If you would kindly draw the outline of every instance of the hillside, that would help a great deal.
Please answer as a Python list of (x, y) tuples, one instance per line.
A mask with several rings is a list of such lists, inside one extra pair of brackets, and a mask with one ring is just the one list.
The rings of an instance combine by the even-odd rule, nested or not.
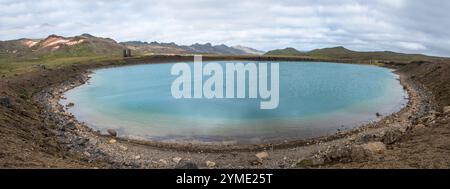
[(83, 35), (71, 37), (64, 37), (55, 35), (51, 35), (44, 39), (23, 39), (7, 41), (0, 41), (0, 57), (19, 58), (26, 58), (47, 56), (70, 57), (88, 56), (97, 55), (119, 55), (124, 47), (112, 39), (96, 37), (88, 34), (83, 34)]
[(387, 51), (361, 52), (353, 51), (342, 47), (336, 47), (332, 48), (318, 49), (308, 52), (306, 55), (317, 58), (329, 58), (333, 59), (346, 60), (359, 61), (361, 62), (366, 61), (389, 62), (399, 62), (404, 63), (414, 61), (433, 61), (443, 59), (443, 58), (436, 57), (418, 54), (411, 54), (399, 53)]
[(268, 55), (285, 56), (300, 56), (306, 54), (302, 52), (301, 52), (294, 48), (288, 47), (289, 48), (282, 49), (278, 49), (270, 51), (269, 51), (263, 55)]
[(337, 46), (339, 47), (325, 48), (321, 49), (317, 49), (307, 52), (308, 55), (313, 56), (328, 56), (332, 57), (339, 56), (344, 56), (355, 52), (356, 51), (352, 51), (341, 46)]
[(17, 39), (19, 40), (4, 41), (0, 41), (0, 57), (15, 56), (22, 56), (28, 54), (30, 54), (32, 51), (30, 47), (34, 45), (38, 42), (37, 40), (25, 39)]
[(353, 62), (389, 62), (404, 63), (408, 63), (412, 61), (434, 61), (443, 60), (447, 58), (436, 57), (418, 54), (408, 54), (385, 51), (363, 52), (354, 51), (347, 49), (341, 46), (329, 48), (317, 49), (307, 52), (301, 52), (293, 48), (280, 49), (267, 52), (267, 53), (263, 55), (270, 56), (298, 56), (314, 58), (321, 59), (326, 59), (339, 60)]

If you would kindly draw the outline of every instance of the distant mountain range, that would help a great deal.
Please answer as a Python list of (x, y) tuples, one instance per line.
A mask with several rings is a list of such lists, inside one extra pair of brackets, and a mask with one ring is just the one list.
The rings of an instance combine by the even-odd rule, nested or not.
[(340, 46), (331, 48), (318, 49), (306, 52), (300, 51), (294, 48), (289, 48), (273, 50), (266, 53), (249, 47), (242, 46), (212, 45), (212, 43), (187, 45), (180, 45), (173, 43), (168, 43), (132, 41), (118, 43), (114, 39), (97, 37), (89, 34), (83, 34), (79, 36), (67, 37), (51, 35), (44, 39), (21, 39), (6, 41), (0, 41), (0, 58), (11, 57), (35, 57), (50, 56), (65, 57), (74, 56), (113, 55), (121, 56), (123, 49), (131, 49), (133, 55), (160, 54), (194, 54), (227, 55), (252, 55), (275, 56), (291, 56), (318, 59), (339, 60), (356, 62), (381, 61), (408, 62), (418, 60), (440, 60), (445, 58), (429, 56), (418, 54), (406, 54), (387, 51), (365, 52), (359, 52), (350, 50)]
[(201, 44), (197, 43), (189, 46), (183, 45), (178, 45), (174, 43), (164, 43), (152, 42), (150, 43), (138, 41), (131, 41), (127, 42), (122, 42), (121, 44), (128, 48), (129, 48), (143, 54), (150, 54), (148, 53), (157, 54), (209, 54), (232, 55), (261, 55), (265, 52), (248, 47), (240, 46), (236, 46), (230, 47), (224, 44), (218, 45), (212, 45), (211, 43)]
[(226, 45), (213, 45), (209, 43), (203, 44), (198, 44), (198, 43), (188, 46), (182, 45), (178, 45), (174, 43), (167, 43), (132, 41), (118, 43), (114, 39), (97, 37), (89, 34), (83, 34), (79, 36), (66, 37), (55, 35), (51, 35), (44, 39), (22, 39), (6, 41), (0, 41), (0, 57), (21, 57), (44, 56), (52, 55), (53, 56), (78, 56), (101, 55), (120, 55), (123, 49), (130, 48), (133, 52), (133, 54), (207, 54), (230, 55), (262, 55), (264, 52), (253, 49), (253, 48), (241, 46), (230, 47)]
[(235, 46), (232, 47), (232, 48), (240, 50), (245, 52), (249, 54), (262, 55), (266, 52), (258, 50), (252, 48), (239, 45)]

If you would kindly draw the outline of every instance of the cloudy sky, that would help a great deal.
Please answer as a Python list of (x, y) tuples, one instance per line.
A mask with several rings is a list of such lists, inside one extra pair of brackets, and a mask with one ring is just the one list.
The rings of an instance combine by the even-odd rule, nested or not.
[(0, 41), (21, 38), (42, 38), (52, 34), (71, 36), (87, 33), (105, 37), (110, 37), (119, 41), (137, 40), (146, 41), (173, 42), (180, 44), (205, 43), (235, 45), (240, 44), (264, 50), (269, 50), (277, 48), (292, 47), (303, 50), (341, 45), (351, 49), (367, 51), (382, 50), (390, 50), (403, 52), (450, 56), (450, 1), (438, 0), (340, 0), (237, 0), (212, 1), (208, 0), (161, 0), (157, 1), (145, 0), (129, 0), (125, 1), (111, 0), (90, 1), (86, 0), (0, 0)]

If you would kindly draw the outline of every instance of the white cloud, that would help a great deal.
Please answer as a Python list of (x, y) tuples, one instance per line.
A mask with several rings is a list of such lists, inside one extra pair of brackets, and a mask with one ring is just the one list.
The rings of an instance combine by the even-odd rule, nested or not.
[(145, 0), (124, 1), (112, 0), (89, 1), (85, 0), (68, 0), (64, 1), (48, 0), (35, 1), (27, 0), (0, 0), (0, 41), (25, 37), (34, 38), (42, 38), (50, 34), (77, 35), (84, 33), (114, 38), (119, 41), (134, 40), (173, 42), (184, 44), (211, 42), (215, 44), (224, 43), (230, 45), (242, 44), (265, 50), (290, 46), (304, 50), (340, 45), (357, 50), (390, 50), (415, 53), (419, 52), (450, 56), (450, 23), (448, 19), (450, 15), (450, 2), (435, 0), (424, 1), (418, 0), (379, 0), (375, 1), (353, 0), (323, 0), (319, 1), (307, 0), (263, 0), (259, 1), (243, 0), (225, 0), (221, 1), (197, 0), (176, 1), (172, 0), (161, 1)]
[(405, 49), (411, 50), (413, 51), (424, 50), (428, 49), (423, 45), (418, 43), (410, 42), (397, 42), (397, 45), (402, 48)]
[(405, 0), (379, 0), (380, 3), (386, 5), (391, 6), (397, 8), (399, 8), (403, 6), (406, 2)]

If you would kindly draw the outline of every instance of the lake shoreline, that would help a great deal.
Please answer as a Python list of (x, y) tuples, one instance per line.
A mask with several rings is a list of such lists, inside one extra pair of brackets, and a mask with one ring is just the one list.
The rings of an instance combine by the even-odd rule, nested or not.
[[(373, 114), (375, 118), (362, 121), (353, 125), (348, 125), (337, 128), (338, 134), (343, 136), (336, 137), (335, 134), (326, 134), (319, 136), (305, 137), (301, 138), (291, 137), (275, 137), (258, 142), (249, 142), (247, 138), (243, 138), (248, 141), (239, 141), (239, 137), (235, 137), (234, 140), (219, 136), (194, 136), (189, 140), (185, 139), (178, 140), (179, 137), (174, 136), (160, 137), (162, 139), (145, 139), (142, 137), (135, 137), (132, 135), (124, 135), (118, 130), (116, 139), (123, 141), (127, 141), (135, 143), (158, 147), (178, 149), (188, 151), (199, 151), (199, 150), (211, 152), (215, 149), (219, 149), (223, 151), (234, 150), (261, 150), (269, 147), (282, 148), (287, 148), (293, 146), (297, 146), (311, 144), (341, 137), (345, 137), (349, 133), (357, 132), (358, 128), (362, 126), (369, 126), (382, 119), (405, 108), (409, 102), (408, 97), (409, 91), (404, 90), (405, 96), (402, 97), (405, 104), (399, 105), (395, 111), (389, 113), (383, 112), (377, 116), (375, 110)], [(95, 71), (103, 68), (97, 68), (86, 71), (80, 79), (50, 91), (55, 98), (50, 101), (54, 110), (62, 110), (62, 114), (72, 116), (70, 120), (78, 125), (95, 130), (95, 133), (100, 136), (108, 136), (106, 130), (116, 128), (117, 126), (112, 125), (101, 130), (97, 130), (95, 126), (84, 123), (77, 120), (75, 115), (73, 115), (72, 106), (78, 106), (77, 102), (71, 101), (69, 99), (65, 99), (65, 94), (69, 91), (82, 85), (88, 83)], [(400, 85), (406, 85), (400, 82), (400, 75), (395, 75), (395, 79), (399, 81)], [(385, 68), (393, 72), (396, 71), (393, 69)], [(60, 104), (54, 104), (55, 101), (60, 102)], [(68, 103), (72, 103), (70, 107), (67, 106)], [(329, 62), (332, 64), (341, 64), (339, 63), (335, 63)], [(197, 137), (202, 139), (197, 139)]]
[[(73, 88), (88, 82), (92, 70), (87, 70), (80, 78), (76, 80), (57, 88), (50, 91), (55, 98), (49, 100), (48, 104), (52, 105), (50, 110), (55, 112), (59, 115), (50, 115), (53, 117), (59, 117), (62, 121), (67, 123), (60, 126), (62, 127), (73, 124), (74, 126), (75, 136), (65, 136), (65, 138), (75, 138), (69, 141), (77, 141), (76, 135), (88, 138), (88, 141), (95, 141), (92, 149), (99, 148), (103, 151), (108, 151), (111, 156), (117, 155), (112, 159), (120, 159), (112, 162), (123, 162), (124, 159), (131, 163), (137, 156), (133, 154), (145, 154), (146, 148), (155, 148), (162, 151), (157, 153), (167, 154), (172, 157), (182, 157), (182, 159), (190, 159), (177, 154), (190, 153), (195, 153), (204, 154), (213, 153), (217, 155), (236, 152), (247, 154), (251, 158), (245, 162), (252, 162), (254, 158), (250, 155), (258, 152), (271, 151), (272, 153), (281, 153), (286, 154), (286, 150), (293, 148), (304, 151), (308, 154), (316, 154), (319, 152), (324, 151), (331, 146), (345, 146), (351, 143), (352, 136), (357, 135), (366, 135), (373, 132), (377, 129), (376, 133), (382, 133), (389, 129), (388, 120), (396, 120), (399, 116), (408, 117), (414, 115), (413, 110), (420, 109), (418, 102), (422, 101), (421, 90), (405, 79), (405, 75), (398, 73), (400, 77), (400, 82), (405, 88), (410, 97), (408, 104), (399, 111), (387, 116), (376, 122), (363, 125), (357, 128), (327, 136), (318, 137), (307, 139), (286, 141), (275, 143), (251, 144), (220, 144), (216, 143), (210, 144), (198, 143), (175, 143), (144, 140), (140, 140), (102, 135), (85, 124), (77, 122), (74, 116), (67, 112), (65, 107), (58, 103), (65, 92)], [(170, 163), (165, 164), (165, 158), (161, 158), (156, 162), (149, 163), (156, 167), (164, 167), (168, 168), (176, 166)], [(140, 161), (145, 161), (146, 158), (154, 159), (152, 156), (138, 155)], [(130, 154), (128, 153), (122, 153), (134, 147), (135, 152)], [(400, 127), (396, 129), (406, 132), (407, 127)], [(314, 161), (319, 162), (325, 162), (324, 157)], [(211, 158), (210, 161), (216, 162), (221, 161), (216, 158)], [(258, 167), (259, 163), (257, 161), (252, 163)], [(320, 149), (310, 149), (313, 145)], [(136, 145), (142, 145), (142, 147), (136, 147)], [(228, 168), (240, 168), (232, 166)], [(401, 120), (402, 123), (407, 120)], [(166, 151), (175, 151), (175, 153), (171, 152)], [(170, 157), (167, 161), (170, 162)], [(230, 164), (234, 163), (231, 160)], [(285, 152), (278, 152), (280, 150)], [(86, 154), (93, 154), (93, 152)]]
[[(36, 92), (33, 96), (33, 101), (39, 104), (41, 117), (57, 124), (51, 129), (58, 141), (56, 141), (67, 154), (62, 156), (73, 160), (76, 167), (125, 168), (172, 168), (183, 165), (184, 161), (190, 161), (204, 168), (285, 168), (318, 167), (333, 164), (349, 157), (353, 163), (372, 157), (373, 149), (366, 146), (373, 143), (386, 146), (393, 144), (399, 138), (414, 128), (413, 120), (421, 118), (432, 108), (430, 96), (423, 87), (416, 84), (407, 73), (399, 72), (402, 84), (408, 91), (410, 98), (407, 106), (400, 111), (388, 116), (377, 122), (363, 126), (348, 132), (337, 133), (331, 136), (315, 138), (310, 140), (292, 141), (276, 144), (252, 145), (247, 146), (221, 145), (202, 145), (188, 144), (182, 145), (125, 139), (102, 135), (76, 121), (72, 115), (68, 114), (58, 102), (64, 92), (87, 81), (87, 75), (91, 69), (108, 67), (112, 66), (129, 65), (124, 63), (118, 64), (105, 63), (86, 65), (75, 65), (65, 69), (64, 73), (58, 73), (54, 70), (42, 72), (52, 72), (43, 74), (39, 73), (36, 77), (41, 79), (45, 78), (40, 87), (33, 86)], [(162, 57), (148, 62), (155, 63), (185, 61), (190, 58), (184, 57), (171, 59)], [(335, 154), (343, 148), (347, 151), (349, 145), (351, 153)], [(259, 152), (265, 152), (269, 155), (265, 157), (254, 156)], [(206, 165), (206, 160), (215, 162), (215, 166)], [(147, 60), (135, 60), (130, 64), (138, 64)], [(354, 148), (360, 149), (362, 154), (353, 153)], [(303, 159), (312, 164), (302, 165)], [(48, 79), (54, 80), (50, 85)], [(362, 156), (357, 158), (352, 156)], [(21, 81), (30, 80), (29, 78)]]

